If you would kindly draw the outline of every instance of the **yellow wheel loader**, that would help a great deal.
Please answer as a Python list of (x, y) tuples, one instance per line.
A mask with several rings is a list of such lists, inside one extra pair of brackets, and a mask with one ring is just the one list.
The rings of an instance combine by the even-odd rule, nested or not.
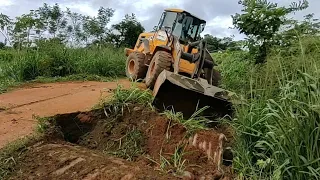
[(144, 79), (148, 88), (152, 89), (155, 97), (155, 103), (159, 109), (165, 109), (172, 106), (176, 112), (183, 112), (186, 117), (192, 115), (196, 110), (205, 106), (210, 106), (210, 114), (222, 116), (231, 113), (231, 104), (229, 101), (229, 92), (218, 87), (220, 78), (220, 73), (214, 69), (216, 65), (213, 59), (206, 48), (206, 42), (202, 40), (200, 34), (204, 29), (206, 22), (190, 13), (180, 9), (166, 9), (161, 16), (159, 23), (154, 32), (140, 34), (136, 43), (133, 49), (126, 48), (125, 53), (127, 57), (126, 66), (126, 76), (133, 80)]

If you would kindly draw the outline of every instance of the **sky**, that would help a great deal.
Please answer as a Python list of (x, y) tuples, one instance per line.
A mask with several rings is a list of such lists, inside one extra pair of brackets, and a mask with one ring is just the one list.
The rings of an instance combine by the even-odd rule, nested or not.
[[(150, 31), (156, 25), (157, 25), (162, 12), (166, 8), (178, 8), (186, 10), (207, 21), (206, 29), (202, 34), (210, 34), (221, 38), (224, 37), (229, 37), (233, 36), (236, 40), (244, 38), (244, 35), (239, 34), (237, 30), (232, 28), (232, 20), (231, 15), (241, 12), (241, 7), (238, 3), (238, 0), (133, 0), (63, 0), (0, 0), (0, 13), (8, 15), (12, 18), (28, 12), (32, 9), (36, 9), (46, 3), (51, 5), (58, 3), (61, 8), (69, 8), (73, 11), (86, 15), (95, 16), (100, 6), (107, 7), (115, 9), (115, 13), (110, 24), (116, 23), (120, 21), (124, 18), (125, 14), (129, 14), (134, 13), (139, 21), (140, 21), (147, 31)], [(315, 18), (320, 18), (320, 12), (317, 11), (320, 5), (320, 0), (309, 0), (309, 8), (301, 12), (295, 13), (294, 17), (298, 19), (303, 19), (303, 16), (310, 13), (315, 13)], [(294, 0), (270, 0), (279, 3), (279, 5), (288, 5)], [(2, 39), (0, 35), (0, 40)]]

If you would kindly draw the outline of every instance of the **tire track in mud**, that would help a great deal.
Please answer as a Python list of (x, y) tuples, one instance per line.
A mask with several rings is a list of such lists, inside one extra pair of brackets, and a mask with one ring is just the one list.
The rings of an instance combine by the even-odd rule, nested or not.
[(25, 106), (31, 105), (33, 104), (42, 102), (58, 98), (70, 95), (73, 93), (66, 93), (68, 94), (64, 94), (57, 96), (49, 98), (36, 101), (35, 101), (28, 103), (23, 104), (10, 107), (5, 109), (5, 110), (9, 111), (7, 110), (11, 110)]

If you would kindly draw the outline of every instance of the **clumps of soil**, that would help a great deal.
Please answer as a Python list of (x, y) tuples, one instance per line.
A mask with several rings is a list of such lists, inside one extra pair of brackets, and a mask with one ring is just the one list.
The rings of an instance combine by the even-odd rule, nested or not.
[(154, 179), (155, 177), (158, 179), (170, 179), (174, 178), (167, 174), (162, 174), (156, 171), (152, 167), (136, 162), (131, 162), (111, 156), (107, 156), (100, 152), (88, 150), (87, 148), (81, 146), (77, 146), (73, 144), (59, 142), (53, 143), (54, 142), (48, 143), (41, 142), (31, 147), (19, 161), (17, 161), (18, 165), (16, 173), (8, 179), (37, 179), (41, 180), (54, 179), (68, 179), (72, 180), (75, 179), (94, 180), (99, 179), (103, 180), (124, 179)]
[(7, 109), (4, 107), (0, 107), (0, 112), (5, 111)]
[(223, 166), (219, 167), (208, 158), (208, 153), (201, 148), (207, 146), (202, 142), (210, 142), (213, 147), (218, 146), (219, 133), (214, 130), (203, 130), (197, 132), (197, 143), (185, 127), (164, 117), (144, 106), (136, 105), (125, 108), (122, 115), (116, 114), (107, 117), (103, 109), (82, 113), (74, 113), (55, 116), (53, 124), (46, 133), (45, 140), (36, 146), (30, 148), (26, 153), (19, 161), (19, 172), (14, 178), (24, 179), (24, 177), (64, 179), (122, 179), (142, 178), (165, 179), (181, 178), (190, 179), (220, 179), (230, 177), (230, 168)]

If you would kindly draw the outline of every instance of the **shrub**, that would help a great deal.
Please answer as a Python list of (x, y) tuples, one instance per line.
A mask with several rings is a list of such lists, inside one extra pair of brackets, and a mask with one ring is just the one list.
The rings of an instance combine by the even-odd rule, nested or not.
[[(233, 123), (237, 133), (237, 143), (235, 151), (234, 167), (238, 172), (239, 176), (245, 176), (250, 179), (319, 179), (320, 175), (319, 125), (320, 121), (320, 108), (319, 104), (320, 100), (320, 73), (318, 69), (319, 65), (320, 52), (317, 44), (320, 42), (320, 37), (314, 37), (312, 38), (306, 37), (289, 47), (274, 47), (272, 53), (268, 55), (268, 59), (266, 64), (260, 67), (254, 66), (255, 76), (248, 72), (251, 76), (247, 81), (250, 85), (250, 93), (251, 95), (246, 104), (240, 105), (236, 107), (236, 116)], [(286, 53), (289, 51), (296, 52), (291, 55)]]

